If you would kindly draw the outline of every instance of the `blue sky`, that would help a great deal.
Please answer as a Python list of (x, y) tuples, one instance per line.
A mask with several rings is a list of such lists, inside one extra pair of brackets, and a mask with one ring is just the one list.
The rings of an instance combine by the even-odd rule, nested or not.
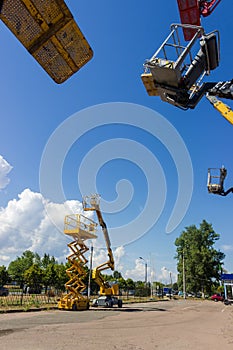
[[(64, 202), (74, 211), (81, 209), (80, 203), (83, 189), (92, 193), (92, 184), (96, 181), (96, 190), (102, 195), (103, 214), (113, 241), (118, 242), (113, 229), (122, 226), (120, 244), (114, 248), (118, 269), (125, 277), (144, 279), (144, 267), (139, 255), (147, 260), (154, 279), (169, 282), (169, 270), (175, 280), (176, 268), (174, 241), (185, 227), (194, 224), (198, 226), (205, 218), (221, 236), (216, 246), (226, 254), (225, 267), (231, 273), (233, 268), (232, 207), (232, 196), (220, 197), (208, 194), (206, 187), (208, 167), (220, 167), (224, 165), (227, 169), (226, 188), (233, 186), (232, 142), (232, 126), (214, 110), (204, 97), (193, 111), (183, 111), (163, 102), (157, 97), (148, 96), (140, 79), (144, 61), (152, 56), (169, 32), (170, 24), (179, 22), (178, 8), (175, 0), (165, 8), (163, 3), (154, 1), (145, 3), (132, 1), (82, 1), (76, 2), (71, 0), (66, 2), (94, 52), (93, 59), (65, 83), (58, 85), (50, 78), (4, 25), (0, 22), (1, 62), (1, 135), (0, 142), (1, 168), (0, 214), (3, 224), (0, 230), (0, 265), (6, 264), (27, 249), (32, 249), (42, 254), (46, 252), (62, 260), (67, 254), (66, 244), (70, 240), (61, 233), (63, 219), (68, 210)], [(167, 136), (176, 151), (180, 147), (175, 130), (183, 142), (191, 159), (193, 174), (192, 198), (183, 218), (175, 229), (168, 234), (166, 229), (179, 190), (184, 197), (189, 192), (190, 174), (185, 160), (183, 166), (183, 174), (187, 169), (187, 176), (179, 184), (177, 164), (161, 137), (159, 129), (156, 137), (147, 131), (154, 125), (146, 113), (139, 122), (140, 128), (133, 124), (133, 116), (129, 124), (128, 108), (134, 104), (161, 114), (162, 125), (172, 125)], [(211, 16), (201, 20), (206, 32), (216, 29), (220, 30), (221, 46), (221, 64), (210, 76), (213, 81), (228, 80), (233, 77), (230, 70), (233, 53), (231, 43), (232, 29), (230, 13), (233, 5), (223, 0)], [(64, 195), (63, 201), (53, 181), (54, 162), (61, 159), (61, 148), (72, 138), (60, 170)], [(47, 155), (46, 143), (60, 133), (47, 167), (42, 168), (44, 177), (48, 178), (47, 189), (42, 188), (40, 183), (42, 155)], [(127, 233), (126, 226), (143, 212), (149, 192), (153, 197), (145, 216), (141, 217), (139, 226)], [(97, 248), (102, 243), (96, 243), (96, 263), (105, 257), (105, 251)], [(79, 170), (83, 168), (83, 161), (92, 160), (85, 169), (81, 187), (79, 183)], [(122, 112), (118, 121), (114, 102), (121, 102)], [(114, 116), (103, 117), (106, 107), (111, 104)], [(70, 134), (62, 133), (67, 121), (71, 121)], [(150, 217), (155, 224), (145, 232)], [(53, 225), (46, 216), (48, 211), (53, 218)], [(155, 159), (155, 167), (149, 165), (153, 155)], [(101, 119), (103, 124), (93, 127)], [(117, 201), (117, 188), (120, 192)], [(87, 126), (89, 115), (91, 122)], [(82, 134), (80, 130), (89, 130)], [(90, 165), (94, 159), (96, 165)], [(46, 192), (49, 186), (52, 192)], [(158, 121), (155, 115), (155, 126)], [(72, 129), (74, 119), (76, 124)]]

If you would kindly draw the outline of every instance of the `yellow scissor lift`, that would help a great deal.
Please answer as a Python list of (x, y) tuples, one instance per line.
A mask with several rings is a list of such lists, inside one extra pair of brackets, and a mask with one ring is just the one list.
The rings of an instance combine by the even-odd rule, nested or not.
[(81, 214), (73, 214), (65, 217), (64, 228), (64, 233), (72, 237), (73, 241), (67, 245), (71, 249), (71, 253), (67, 258), (71, 266), (66, 270), (69, 280), (65, 285), (68, 294), (64, 294), (59, 301), (58, 306), (59, 309), (72, 310), (85, 310), (89, 309), (89, 298), (81, 293), (86, 289), (86, 285), (83, 280), (86, 276), (87, 272), (85, 266), (88, 261), (84, 255), (89, 249), (84, 242), (88, 239), (92, 239), (97, 238), (95, 233), (97, 228), (97, 224), (92, 220), (86, 217)]

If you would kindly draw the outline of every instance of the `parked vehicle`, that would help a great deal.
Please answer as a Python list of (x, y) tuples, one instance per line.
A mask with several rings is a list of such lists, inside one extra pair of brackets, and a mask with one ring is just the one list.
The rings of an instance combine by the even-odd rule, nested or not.
[(92, 305), (92, 306), (97, 307), (99, 306), (104, 307), (114, 307), (112, 306), (117, 305), (120, 309), (122, 306), (122, 300), (117, 298), (118, 297), (112, 296), (100, 296), (98, 299), (94, 299)]
[(0, 296), (8, 296), (9, 294), (9, 290), (6, 288), (2, 286), (0, 288)]
[(210, 298), (212, 300), (216, 302), (220, 301), (224, 301), (224, 297), (220, 294), (218, 293), (213, 294)]

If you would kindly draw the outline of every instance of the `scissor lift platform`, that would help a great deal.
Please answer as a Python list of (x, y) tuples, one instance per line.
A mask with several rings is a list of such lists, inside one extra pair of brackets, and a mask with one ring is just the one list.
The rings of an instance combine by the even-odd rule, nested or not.
[(97, 238), (97, 235), (95, 235), (97, 224), (92, 220), (88, 218), (81, 214), (70, 214), (72, 215), (68, 215), (65, 217), (64, 226), (64, 233), (73, 237), (74, 239), (83, 241), (89, 239), (93, 239)]
[(37, 61), (56, 83), (62, 83), (70, 77), (76, 72), (92, 58), (93, 52), (91, 48), (74, 19), (70, 11), (63, 0), (5, 0), (0, 2), (0, 18), (22, 44)]

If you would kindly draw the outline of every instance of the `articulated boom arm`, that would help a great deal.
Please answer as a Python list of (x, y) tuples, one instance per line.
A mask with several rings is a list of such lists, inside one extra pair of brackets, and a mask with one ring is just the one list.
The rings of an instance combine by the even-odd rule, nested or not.
[[(221, 0), (187, 0), (177, 0), (178, 7), (180, 15), (181, 23), (184, 24), (190, 24), (198, 26), (202, 25), (201, 24), (201, 16), (206, 17), (210, 15), (214, 10), (220, 2)], [(195, 31), (189, 28), (183, 28), (183, 32), (185, 40), (187, 41), (191, 40), (194, 35), (195, 35)]]
[(114, 261), (111, 245), (107, 228), (106, 224), (103, 219), (102, 216), (99, 206), (95, 208), (98, 219), (100, 225), (102, 229), (104, 235), (106, 246), (107, 247), (109, 260), (105, 263), (99, 266), (98, 268), (99, 270), (103, 270), (109, 268), (112, 270), (114, 270)]
[(231, 108), (226, 104), (217, 98), (218, 97), (233, 100), (233, 80), (228, 81), (216, 83), (212, 88), (208, 89), (206, 93), (206, 97), (213, 106), (227, 121), (233, 125), (233, 112)]
[(97, 284), (99, 285), (100, 289), (99, 295), (118, 295), (119, 293), (119, 289), (118, 284), (116, 284), (110, 285), (107, 280), (106, 282), (101, 272), (102, 271), (100, 268), (100, 266), (92, 270), (92, 277)]
[(228, 81), (221, 81), (217, 83), (211, 83), (214, 85), (207, 90), (207, 91), (209, 94), (210, 95), (216, 96), (221, 98), (232, 99), (233, 99), (233, 79), (232, 79)]
[(215, 9), (220, 2), (222, 0), (218, 0), (206, 1), (200, 0), (199, 3), (200, 14), (204, 17), (206, 17), (210, 15)]

